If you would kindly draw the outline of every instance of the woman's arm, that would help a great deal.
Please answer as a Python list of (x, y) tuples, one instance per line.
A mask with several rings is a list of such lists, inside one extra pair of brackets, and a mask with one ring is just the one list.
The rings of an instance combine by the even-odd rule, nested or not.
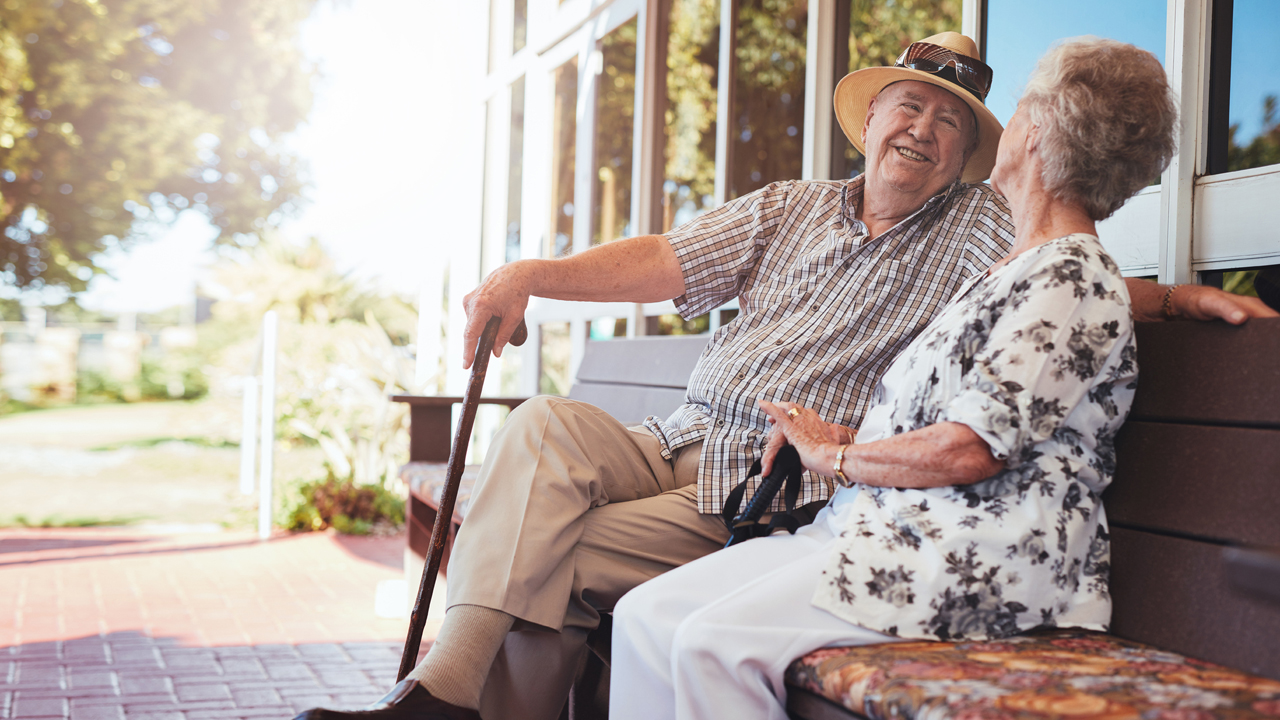
[[(990, 446), (969, 427), (959, 423), (943, 422), (874, 442), (845, 447), (841, 471), (849, 481), (875, 486), (902, 488), (924, 488), (971, 484), (987, 478), (998, 472), (1005, 465), (991, 454)], [(775, 422), (775, 431), (780, 432), (798, 451), (805, 468), (825, 476), (835, 477), (836, 456), (843, 443), (831, 441), (827, 424), (813, 411), (788, 402), (771, 403), (761, 400), (760, 407)]]

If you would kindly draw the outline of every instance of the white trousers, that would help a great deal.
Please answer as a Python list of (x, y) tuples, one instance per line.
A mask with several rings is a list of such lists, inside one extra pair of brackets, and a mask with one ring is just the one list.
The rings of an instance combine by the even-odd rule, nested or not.
[(820, 647), (894, 642), (898, 639), (848, 623), (810, 604), (840, 523), (830, 506), (795, 534), (754, 539), (702, 558), (647, 581), (624, 595), (614, 612), (610, 699), (610, 720), (677, 718), (681, 720), (720, 718), (786, 720), (784, 671), (794, 659)]

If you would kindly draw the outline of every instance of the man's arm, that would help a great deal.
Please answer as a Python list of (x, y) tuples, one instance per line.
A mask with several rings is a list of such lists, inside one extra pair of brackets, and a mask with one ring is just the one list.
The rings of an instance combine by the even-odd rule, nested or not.
[[(1170, 310), (1175, 317), (1206, 321), (1220, 319), (1232, 324), (1238, 325), (1253, 317), (1275, 317), (1279, 314), (1257, 298), (1231, 294), (1213, 287), (1197, 285), (1180, 285), (1170, 297)], [(1126, 284), (1131, 298), (1135, 321), (1157, 321), (1169, 319), (1164, 310), (1164, 300), (1170, 286), (1135, 278), (1126, 278)]]
[(535, 296), (553, 299), (604, 302), (655, 302), (672, 299), (684, 293), (684, 278), (674, 250), (663, 235), (648, 235), (611, 242), (571, 256), (552, 260), (520, 260), (498, 267), (474, 290), (464, 297), (464, 309), (468, 317), (464, 338), (464, 368), (470, 368), (473, 361), (476, 343), (488, 319), (495, 315), (503, 318), (494, 346), (494, 355), (498, 357), (523, 317), (529, 298)]

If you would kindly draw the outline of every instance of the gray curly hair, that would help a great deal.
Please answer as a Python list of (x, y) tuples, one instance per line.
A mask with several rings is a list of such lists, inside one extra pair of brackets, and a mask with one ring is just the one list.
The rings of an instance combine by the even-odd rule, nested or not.
[(1042, 57), (1027, 83), (1022, 100), (1032, 122), (1040, 128), (1040, 152), (1043, 162), (1042, 179), (1047, 190), (1062, 201), (1079, 203), (1095, 221), (1109, 217), (1129, 198), (1156, 178), (1170, 162), (1176, 146), (1174, 134), (1178, 111), (1176, 97), (1167, 84), (1165, 71), (1153, 54), (1129, 44), (1095, 37), (1085, 37), (1062, 42)]

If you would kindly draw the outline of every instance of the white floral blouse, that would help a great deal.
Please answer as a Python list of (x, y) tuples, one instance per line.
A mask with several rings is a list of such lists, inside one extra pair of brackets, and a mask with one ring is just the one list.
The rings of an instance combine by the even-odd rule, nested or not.
[(1075, 626), (1105, 630), (1110, 618), (1108, 529), (1100, 497), (1115, 472), (1114, 438), (1130, 407), (1138, 374), (1128, 293), (1117, 267), (1094, 237), (1076, 233), (1031, 249), (987, 275), (972, 279), (887, 370), (856, 438), (862, 444), (944, 421), (964, 423), (984, 439), (1006, 469), (976, 484), (917, 490), (861, 486), (840, 490), (833, 500), (842, 530), (812, 602), (855, 624), (895, 636), (949, 640), (996, 638), (1042, 626)]

